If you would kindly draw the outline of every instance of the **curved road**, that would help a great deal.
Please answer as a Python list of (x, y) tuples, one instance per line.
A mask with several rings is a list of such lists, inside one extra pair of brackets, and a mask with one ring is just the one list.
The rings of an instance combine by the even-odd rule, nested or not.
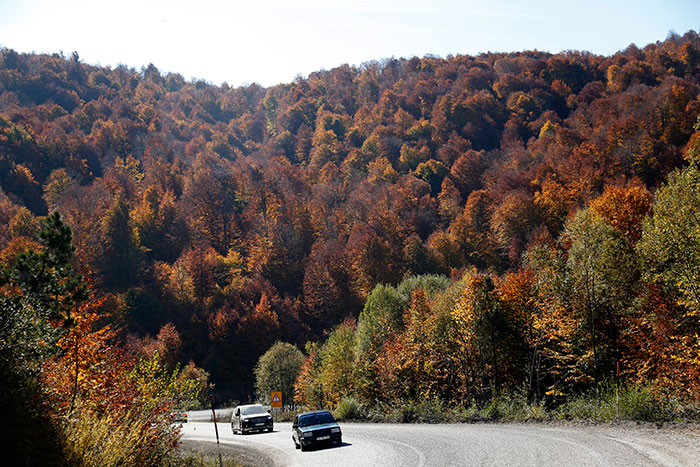
[[(529, 466), (700, 466), (700, 437), (698, 433), (629, 426), (601, 426), (585, 427), (536, 424), (471, 424), (411, 425), (341, 423), (343, 434), (343, 445), (302, 452), (295, 449), (291, 440), (291, 424), (277, 422), (274, 433), (232, 435), (229, 423), (219, 423), (220, 443), (263, 453), (266, 461), (281, 466)], [(183, 440), (190, 442), (216, 442), (213, 423), (194, 422), (183, 424)]]

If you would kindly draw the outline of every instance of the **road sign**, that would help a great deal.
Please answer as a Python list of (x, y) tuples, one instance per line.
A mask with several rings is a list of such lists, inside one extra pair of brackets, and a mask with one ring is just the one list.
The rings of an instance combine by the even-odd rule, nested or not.
[(281, 408), (282, 406), (282, 393), (280, 392), (271, 392), (271, 407)]

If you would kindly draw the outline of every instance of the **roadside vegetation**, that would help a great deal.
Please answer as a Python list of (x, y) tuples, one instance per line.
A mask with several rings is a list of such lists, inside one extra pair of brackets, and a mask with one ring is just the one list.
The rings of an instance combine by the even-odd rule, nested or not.
[(690, 156), (688, 166), (671, 173), (668, 180), (653, 196), (642, 186), (610, 187), (567, 220), (559, 240), (534, 242), (524, 254), (522, 267), (503, 275), (471, 269), (451, 279), (436, 275), (410, 276), (395, 286), (379, 284), (372, 290), (358, 319), (349, 319), (334, 329), (325, 341), (307, 345), (307, 355), (296, 383), (296, 401), (306, 407), (331, 407), (342, 418), (410, 422), (489, 420), (698, 420), (700, 396), (700, 280), (696, 274), (700, 267), (700, 168)]
[(194, 401), (206, 386), (206, 375), (192, 365), (182, 368), (177, 365), (171, 368), (157, 352), (151, 355), (121, 341), (117, 331), (109, 325), (109, 308), (104, 305), (108, 298), (95, 298), (89, 280), (73, 272), (70, 262), (74, 249), (71, 243), (71, 233), (57, 212), (45, 218), (37, 239), (26, 239), (28, 246), (5, 258), (0, 271), (0, 306), (0, 386), (6, 418), (0, 439), (5, 465), (92, 466), (141, 465), (147, 466), (176, 465), (180, 458), (176, 450), (180, 432), (170, 419), (170, 411), (188, 401)]
[(605, 385), (600, 391), (592, 390), (588, 393), (574, 396), (558, 405), (547, 406), (545, 401), (529, 402), (523, 393), (512, 393), (504, 394), (484, 404), (457, 405), (437, 400), (407, 401), (391, 405), (366, 406), (353, 397), (343, 398), (334, 413), (336, 417), (345, 421), (399, 423), (464, 423), (487, 422), (550, 422), (554, 421), (613, 422), (623, 421), (646, 422), (684, 422), (697, 423), (700, 419), (700, 405), (674, 398), (661, 401), (654, 394), (649, 387), (636, 385), (623, 386), (616, 392), (614, 385)]

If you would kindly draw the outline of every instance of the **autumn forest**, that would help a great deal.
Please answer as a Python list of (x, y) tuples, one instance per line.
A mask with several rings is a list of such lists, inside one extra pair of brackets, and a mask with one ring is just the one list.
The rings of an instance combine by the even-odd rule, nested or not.
[[(290, 342), (306, 353), (295, 396), (299, 404), (335, 406), (347, 395), (369, 404), (430, 398), (457, 404), (484, 401), (503, 391), (523, 390), (529, 399), (552, 403), (615, 378), (648, 385), (661, 395), (700, 400), (700, 303), (698, 271), (700, 264), (700, 36), (691, 31), (642, 48), (632, 45), (609, 57), (574, 51), (554, 54), (535, 51), (385, 60), (321, 71), (275, 87), (213, 85), (155, 69), (104, 68), (83, 63), (77, 53), (45, 55), (0, 51), (0, 261), (4, 266), (2, 294), (16, 297), (28, 255), (43, 265), (51, 244), (41, 232), (68, 226), (74, 251), (65, 265), (84, 285), (69, 289), (92, 308), (78, 317), (85, 331), (108, 325), (109, 333), (95, 340), (141, 357), (157, 354), (169, 369), (189, 365), (190, 375), (208, 375), (211, 393), (224, 402), (254, 397), (254, 368), (260, 356), (277, 341)], [(67, 334), (79, 327), (58, 307), (51, 319), (63, 316)], [(68, 380), (62, 398), (67, 407), (76, 396)]]

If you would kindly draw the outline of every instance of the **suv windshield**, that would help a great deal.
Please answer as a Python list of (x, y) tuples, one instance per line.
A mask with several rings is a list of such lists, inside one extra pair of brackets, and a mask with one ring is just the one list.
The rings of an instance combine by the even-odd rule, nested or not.
[(335, 423), (335, 419), (333, 417), (328, 411), (324, 413), (312, 414), (300, 417), (298, 423), (300, 427), (332, 423)]
[(244, 407), (241, 410), (241, 415), (265, 414), (267, 413), (261, 405), (254, 405), (256, 406)]

